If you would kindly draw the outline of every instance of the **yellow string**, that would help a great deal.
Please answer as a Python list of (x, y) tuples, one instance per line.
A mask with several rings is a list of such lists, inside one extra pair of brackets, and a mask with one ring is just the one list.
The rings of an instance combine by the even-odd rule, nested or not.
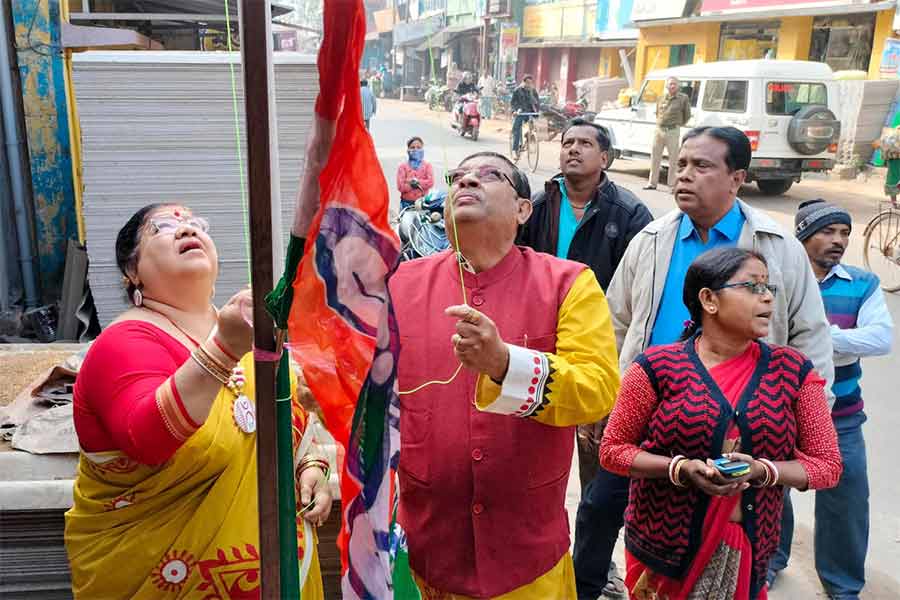
[[(248, 283), (252, 281), (251, 252), (250, 244), (249, 221), (246, 186), (240, 134), (240, 115), (238, 105), (238, 97), (234, 61), (229, 57), (228, 63), (229, 67), (232, 98), (232, 106), (234, 125), (235, 144), (238, 162), (242, 212), (246, 255), (247, 277)], [(234, 53), (232, 42), (232, 32), (228, 0), (225, 1), (226, 46), (230, 54)]]
[[(459, 276), (463, 301), (463, 305), (468, 305), (464, 277), (463, 262), (467, 259), (461, 254), (458, 238), (458, 231), (455, 219), (455, 195), (451, 186), (448, 191), (448, 200), (450, 204), (450, 213), (454, 236), (454, 246), (456, 258), (459, 270)], [(452, 376), (446, 380), (436, 380), (428, 381), (418, 386), (411, 390), (398, 392), (399, 395), (407, 395), (415, 393), (433, 385), (449, 385), (455, 380), (461, 371), (463, 365), (460, 363)], [(442, 145), (443, 152), (444, 156), (445, 172), (447, 172), (448, 162), (446, 150), (446, 145)]]

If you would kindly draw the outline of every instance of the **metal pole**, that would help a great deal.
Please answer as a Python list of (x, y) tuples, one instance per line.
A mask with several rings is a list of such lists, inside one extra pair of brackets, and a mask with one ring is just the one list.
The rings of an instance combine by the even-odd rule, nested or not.
[[(267, 0), (240, 0), (242, 42), (241, 47), (244, 83), (247, 148), (253, 303), (254, 345), (259, 350), (272, 352), (276, 350), (274, 324), (265, 307), (264, 297), (272, 289), (274, 277), (272, 245), (272, 184), (269, 101), (271, 86), (267, 64), (269, 27), (267, 23)], [(276, 408), (276, 362), (256, 359), (255, 366), (257, 424), (257, 452), (260, 570), (261, 596), (262, 600), (277, 600), (281, 597), (279, 516), (279, 501), (276, 484), (278, 469)]]
[[(9, 248), (10, 237), (8, 200), (11, 196), (5, 148), (0, 144), (0, 313), (5, 313), (11, 309), (11, 300), (10, 295), (12, 286), (9, 265)], [(2, 123), (0, 123), (0, 135), (2, 135)]]
[(4, 141), (7, 158), (18, 245), (19, 259), (25, 295), (26, 308), (35, 308), (39, 302), (34, 229), (30, 211), (33, 206), (30, 165), (25, 130), (18, 62), (15, 50), (15, 41), (12, 18), (11, 0), (0, 0), (0, 109), (2, 116)]

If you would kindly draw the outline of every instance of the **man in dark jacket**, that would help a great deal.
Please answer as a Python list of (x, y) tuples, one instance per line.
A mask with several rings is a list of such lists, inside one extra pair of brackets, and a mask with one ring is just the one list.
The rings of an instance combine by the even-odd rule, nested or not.
[[(591, 267), (605, 292), (630, 240), (653, 219), (650, 211), (633, 193), (613, 183), (605, 173), (610, 145), (606, 132), (600, 127), (584, 119), (574, 119), (562, 133), (560, 160), (561, 174), (546, 182), (544, 191), (533, 197), (533, 214), (521, 230), (517, 243), (560, 257), (584, 263)], [(587, 426), (579, 429), (578, 442), (582, 501), (577, 514), (574, 556), (576, 580), (579, 599), (598, 597), (601, 592), (611, 597), (617, 583), (608, 582), (608, 573), (615, 573), (615, 566), (610, 563), (619, 527), (604, 521), (602, 508), (594, 504), (604, 504), (607, 493), (627, 495), (627, 491), (606, 485), (609, 474), (598, 468), (598, 446), (601, 426)]]
[(560, 257), (584, 263), (592, 268), (602, 288), (606, 289), (628, 244), (634, 235), (652, 220), (651, 212), (633, 193), (613, 183), (605, 172), (610, 144), (609, 139), (602, 128), (586, 120), (578, 118), (570, 122), (562, 133), (560, 160), (561, 173), (545, 183), (545, 190), (535, 195), (533, 199), (534, 210), (530, 219), (521, 229), (518, 243)]
[(513, 154), (517, 155), (520, 149), (521, 143), (521, 135), (522, 125), (533, 116), (519, 113), (535, 113), (539, 112), (540, 106), (540, 100), (534, 85), (534, 81), (532, 75), (525, 75), (522, 80), (522, 84), (515, 89), (510, 100), (510, 107), (515, 116), (512, 128), (513, 140)]

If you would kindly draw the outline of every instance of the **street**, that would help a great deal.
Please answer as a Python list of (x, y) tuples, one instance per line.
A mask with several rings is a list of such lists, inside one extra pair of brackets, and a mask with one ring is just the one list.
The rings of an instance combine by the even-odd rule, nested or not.
[[(900, 482), (893, 454), (896, 450), (895, 432), (900, 431), (900, 414), (893, 402), (897, 401), (896, 387), (900, 345), (900, 327), (894, 327), (894, 355), (864, 360), (862, 385), (869, 422), (864, 428), (868, 448), (871, 526), (867, 568), (867, 584), (861, 598), (883, 600), (900, 597)], [(443, 187), (442, 176), (446, 169), (455, 167), (463, 157), (478, 151), (493, 151), (508, 155), (508, 122), (486, 121), (481, 127), (481, 138), (476, 142), (460, 137), (449, 125), (450, 114), (442, 112), (430, 112), (424, 104), (379, 99), (378, 111), (371, 124), (371, 131), (391, 192), (391, 205), (395, 211), (399, 205), (399, 194), (396, 188), (396, 168), (406, 157), (406, 140), (415, 134), (425, 140), (425, 159), (434, 166), (437, 185)], [(851, 245), (844, 260), (849, 264), (862, 265), (862, 230), (876, 211), (881, 186), (878, 182), (830, 181), (822, 177), (797, 183), (785, 196), (774, 197), (761, 194), (755, 186), (746, 186), (741, 193), (742, 200), (769, 212), (788, 232), (793, 231), (793, 219), (798, 204), (803, 200), (821, 197), (842, 205), (850, 211), (854, 221)], [(802, 599), (825, 597), (818, 582), (813, 563), (813, 493), (793, 492), (796, 526), (792, 562), (781, 575), (769, 596), (774, 600)], [(612, 180), (639, 195), (657, 217), (675, 207), (667, 191), (645, 191), (641, 188), (647, 181), (648, 161), (617, 161), (610, 172)], [(559, 145), (557, 141), (541, 143), (541, 163), (537, 172), (529, 175), (533, 193), (557, 172)], [(900, 325), (900, 295), (887, 293), (887, 302), (895, 324)], [(578, 475), (570, 477), (570, 522), (574, 524), (574, 513), (578, 496)], [(618, 564), (624, 565), (621, 540), (616, 555)]]

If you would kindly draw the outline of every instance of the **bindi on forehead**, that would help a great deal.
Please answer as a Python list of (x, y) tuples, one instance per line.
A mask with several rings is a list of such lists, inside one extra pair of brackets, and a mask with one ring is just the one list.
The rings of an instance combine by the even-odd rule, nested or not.
[(185, 219), (193, 216), (192, 211), (182, 206), (171, 206), (162, 208), (150, 215), (155, 218), (164, 217), (173, 217), (177, 219)]

